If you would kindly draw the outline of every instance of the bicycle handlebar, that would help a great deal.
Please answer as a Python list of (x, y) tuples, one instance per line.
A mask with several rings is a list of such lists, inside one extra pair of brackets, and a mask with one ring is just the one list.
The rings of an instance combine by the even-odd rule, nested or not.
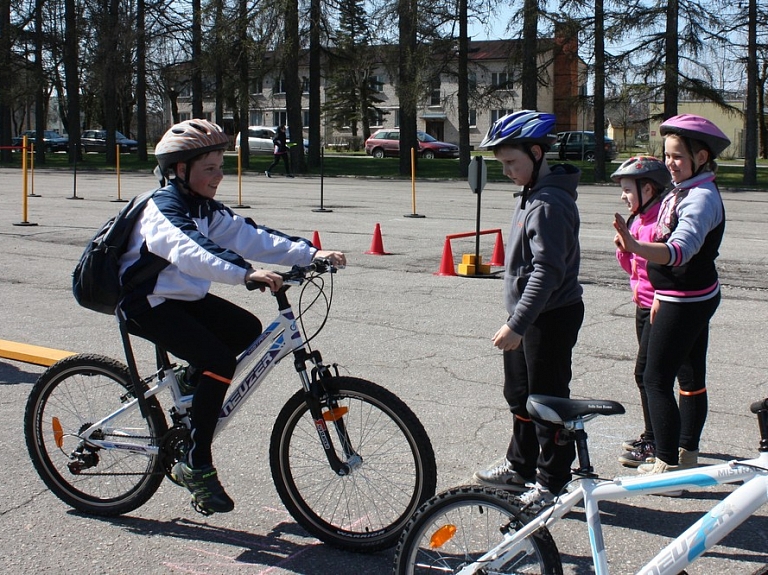
[(754, 414), (756, 414), (760, 411), (764, 410), (768, 411), (768, 397), (762, 401), (752, 403), (750, 407), (750, 411)]
[[(332, 265), (329, 259), (325, 258), (316, 258), (308, 266), (301, 266), (295, 265), (290, 270), (283, 272), (275, 272), (283, 278), (285, 284), (301, 285), (308, 275), (313, 274), (335, 273), (339, 268)], [(245, 285), (249, 291), (268, 287), (267, 283), (263, 282), (248, 280)]]

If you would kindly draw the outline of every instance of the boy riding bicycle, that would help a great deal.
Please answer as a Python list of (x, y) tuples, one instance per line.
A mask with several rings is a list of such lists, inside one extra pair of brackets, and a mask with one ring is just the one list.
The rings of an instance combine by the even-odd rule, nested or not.
[(191, 446), (184, 460), (173, 467), (173, 477), (191, 491), (193, 507), (204, 514), (232, 511), (234, 503), (222, 487), (212, 460), (211, 445), (220, 410), (236, 367), (236, 357), (263, 331), (259, 319), (249, 312), (209, 292), (212, 281), (235, 285), (251, 281), (263, 282), (274, 292), (282, 286), (282, 277), (271, 271), (254, 269), (247, 259), (281, 265), (305, 265), (318, 256), (327, 258), (336, 266), (346, 265), (346, 258), (342, 252), (317, 250), (307, 239), (288, 236), (237, 215), (214, 197), (223, 177), (223, 154), (229, 143), (229, 138), (218, 125), (205, 120), (192, 119), (175, 125), (165, 133), (155, 149), (158, 176), (171, 182), (157, 191), (144, 209), (133, 230), (128, 249), (120, 261), (121, 282), (126, 283), (135, 273), (161, 259), (169, 262), (162, 270), (140, 284), (121, 301), (119, 308), (131, 333), (149, 340), (190, 364), (190, 383), (195, 388), (191, 412)]

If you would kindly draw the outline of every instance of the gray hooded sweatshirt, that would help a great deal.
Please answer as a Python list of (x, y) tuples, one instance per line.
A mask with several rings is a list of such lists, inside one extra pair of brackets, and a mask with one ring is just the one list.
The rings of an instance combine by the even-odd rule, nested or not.
[(541, 178), (526, 196), (519, 199), (513, 216), (511, 230), (508, 238), (505, 265), (504, 290), (505, 303), (509, 318), (506, 325), (521, 336), (541, 313), (580, 302), (583, 290), (578, 281), (580, 259), (579, 232), (580, 219), (576, 201), (580, 171), (570, 164), (553, 165), (549, 174)]

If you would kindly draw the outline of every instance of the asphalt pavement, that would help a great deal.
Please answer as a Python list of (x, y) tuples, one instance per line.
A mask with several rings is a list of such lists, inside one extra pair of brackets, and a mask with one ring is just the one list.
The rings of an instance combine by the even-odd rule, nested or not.
[[(413, 409), (426, 428), (436, 452), (439, 490), (469, 482), (475, 469), (497, 463), (506, 449), (511, 421), (502, 396), (502, 359), (489, 340), (505, 319), (499, 279), (441, 276), (446, 235), (475, 231), (478, 200), (465, 181), (416, 182), (383, 179), (250, 177), (226, 178), (217, 197), (258, 223), (310, 238), (316, 231), (324, 248), (345, 250), (350, 265), (335, 276), (332, 315), (315, 344), (328, 362), (337, 362), (344, 373), (370, 379), (394, 391)], [(21, 426), (27, 394), (43, 368), (0, 358), (0, 440), (7, 473), (0, 486), (0, 573), (184, 573), (341, 575), (390, 573), (392, 550), (369, 555), (340, 552), (308, 536), (285, 511), (271, 482), (267, 444), (275, 416), (298, 385), (290, 362), (280, 364), (214, 446), (214, 458), (223, 481), (237, 505), (233, 513), (203, 517), (191, 510), (187, 493), (167, 480), (147, 504), (125, 517), (101, 519), (75, 513), (48, 491), (31, 466)], [(117, 177), (113, 174), (37, 170), (33, 197), (25, 197), (19, 170), (0, 169), (0, 246), (1, 339), (121, 358), (122, 351), (114, 319), (78, 307), (71, 294), (71, 273), (83, 247), (99, 225), (119, 209)], [(708, 385), (710, 409), (701, 447), (704, 464), (755, 454), (758, 428), (748, 404), (768, 396), (768, 347), (764, 327), (768, 317), (767, 192), (723, 191), (728, 221), (719, 261), (724, 300), (711, 323)], [(632, 373), (635, 353), (634, 314), (627, 278), (614, 259), (611, 223), (614, 211), (624, 212), (617, 186), (581, 186), (580, 193), (582, 264), (586, 317), (574, 355), (572, 396), (613, 399), (625, 404), (627, 415), (598, 418), (587, 425), (593, 465), (605, 478), (632, 472), (617, 463), (621, 442), (641, 431), (640, 404)], [(632, 573), (732, 488), (715, 487), (679, 498), (644, 497), (601, 506), (612, 573)], [(688, 570), (688, 574), (749, 573), (768, 562), (768, 511), (765, 507)], [(590, 573), (591, 560), (583, 516), (577, 511), (552, 531), (570, 574)], [(481, 196), (480, 229), (507, 231), (515, 186), (491, 182)], [(250, 308), (265, 320), (276, 312), (270, 296), (236, 287), (216, 286), (213, 291)], [(121, 200), (152, 188), (156, 183), (151, 174), (123, 174), (119, 181)], [(455, 262), (476, 249), (474, 237), (450, 242)], [(494, 251), (495, 234), (481, 235), (480, 252), (487, 262)], [(143, 367), (151, 366), (151, 347), (139, 344)], [(370, 254), (378, 224), (383, 255)]]

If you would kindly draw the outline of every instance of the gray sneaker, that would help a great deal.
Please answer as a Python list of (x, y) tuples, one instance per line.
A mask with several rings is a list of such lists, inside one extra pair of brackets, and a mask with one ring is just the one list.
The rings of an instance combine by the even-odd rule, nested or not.
[(536, 482), (530, 489), (517, 498), (522, 508), (528, 512), (537, 513), (542, 509), (553, 504), (556, 497), (549, 489)]
[(511, 490), (523, 491), (527, 488), (526, 485), (534, 482), (536, 478), (526, 478), (514, 470), (511, 463), (505, 460), (500, 465), (487, 470), (483, 470), (475, 472), (474, 479), (482, 484), (494, 487), (498, 487)]

